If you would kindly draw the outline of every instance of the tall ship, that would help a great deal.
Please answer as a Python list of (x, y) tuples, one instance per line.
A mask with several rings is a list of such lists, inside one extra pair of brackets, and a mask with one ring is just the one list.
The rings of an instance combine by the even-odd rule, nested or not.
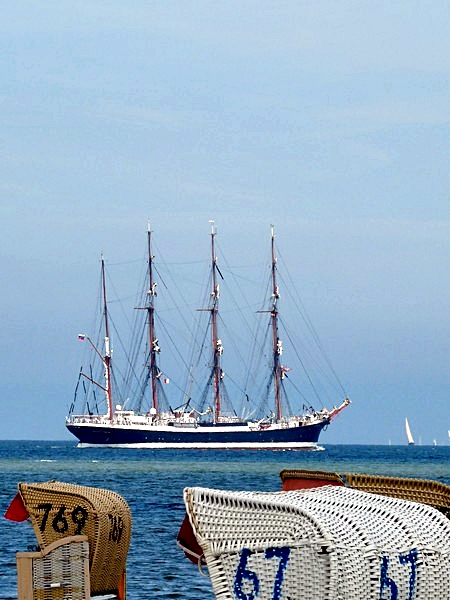
[(188, 391), (183, 391), (181, 402), (177, 407), (166, 397), (165, 384), (170, 381), (160, 366), (161, 349), (155, 325), (157, 287), (150, 225), (147, 233), (146, 290), (142, 306), (136, 307), (145, 317), (145, 345), (145, 358), (139, 358), (145, 369), (132, 399), (121, 391), (114, 374), (110, 329), (110, 316), (104, 258), (101, 259), (102, 338), (99, 343), (86, 334), (80, 334), (78, 338), (88, 344), (101, 369), (99, 379), (92, 363), (80, 369), (75, 395), (66, 420), (66, 428), (78, 439), (80, 447), (95, 446), (150, 448), (318, 450), (319, 435), (350, 402), (345, 393), (341, 402), (331, 408), (316, 408), (304, 402), (301, 390), (297, 392), (296, 404), (304, 403), (301, 410), (291, 408), (292, 402), (287, 400), (286, 382), (290, 376), (290, 370), (282, 360), (284, 347), (280, 335), (278, 272), (274, 228), (271, 227), (271, 257), (268, 306), (259, 311), (266, 319), (270, 348), (267, 354), (267, 377), (262, 386), (271, 400), (271, 406), (245, 392), (245, 409), (239, 412), (234, 408), (226, 389), (226, 376), (222, 367), (224, 347), (220, 333), (219, 307), (221, 274), (216, 253), (216, 227), (211, 221), (210, 246), (209, 301), (205, 308), (197, 309), (208, 316), (208, 332), (204, 338), (202, 346), (208, 345), (208, 372), (204, 379), (204, 392), (196, 398)]

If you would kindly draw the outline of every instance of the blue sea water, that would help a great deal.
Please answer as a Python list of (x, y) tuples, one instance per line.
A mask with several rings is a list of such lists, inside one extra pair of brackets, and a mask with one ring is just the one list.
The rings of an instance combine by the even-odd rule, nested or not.
[[(0, 461), (2, 480), (0, 499), (3, 514), (17, 491), (17, 483), (56, 480), (111, 489), (124, 496), (130, 506), (133, 517), (133, 531), (127, 569), (127, 600), (210, 600), (214, 598), (208, 577), (201, 574), (176, 545), (176, 537), (184, 515), (183, 488), (197, 486), (234, 490), (277, 491), (281, 488), (279, 473), (284, 468), (300, 468), (433, 479), (450, 485), (450, 446), (329, 446), (322, 452), (132, 450), (118, 449), (78, 449), (73, 442), (3, 441), (0, 445)], [(2, 550), (0, 554), (0, 600), (17, 599), (16, 584), (15, 552), (37, 545), (30, 523), (13, 523), (1, 517), (0, 540)]]

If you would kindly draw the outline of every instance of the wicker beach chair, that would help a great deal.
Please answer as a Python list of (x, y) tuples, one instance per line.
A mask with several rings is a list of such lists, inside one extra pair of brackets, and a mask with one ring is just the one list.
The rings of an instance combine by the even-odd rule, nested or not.
[(383, 599), (450, 600), (450, 520), (429, 505), (366, 492), (342, 486), (328, 485), (304, 490), (271, 493), (233, 492), (200, 488), (188, 488), (183, 492), (186, 509), (197, 540), (203, 550), (216, 600), (284, 600), (376, 600)]
[[(42, 483), (19, 483), (17, 499), (22, 503), (24, 514), (30, 518), (41, 552), (55, 548), (51, 545), (64, 539), (67, 544), (67, 537), (83, 535), (87, 537), (89, 552), (90, 582), (90, 592), (92, 596), (101, 595), (120, 600), (125, 600), (126, 595), (125, 584), (126, 560), (130, 542), (132, 521), (129, 508), (125, 500), (118, 494), (109, 490), (53, 481)], [(54, 596), (32, 596), (33, 600), (48, 600), (72, 599), (71, 595), (60, 596), (56, 591)]]
[(431, 505), (450, 518), (450, 486), (431, 480), (348, 473), (341, 474), (333, 472), (317, 471), (298, 469), (287, 469), (281, 471), (282, 489), (286, 491), (298, 489), (306, 489), (319, 486), (328, 485), (344, 486), (386, 496), (399, 498)]

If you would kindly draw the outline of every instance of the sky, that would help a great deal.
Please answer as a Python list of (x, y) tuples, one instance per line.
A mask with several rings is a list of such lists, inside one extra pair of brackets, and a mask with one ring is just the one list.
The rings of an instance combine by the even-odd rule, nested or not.
[(450, 373), (450, 204), (449, 199), (450, 113), (450, 5), (442, 0), (380, 0), (189, 1), (47, 0), (18, 0), (4, 5), (0, 25), (0, 247), (1, 295), (0, 393), (2, 408), (0, 439), (72, 439), (63, 426), (79, 371), (80, 351), (76, 337), (92, 314), (101, 252), (110, 263), (132, 263), (143, 256), (148, 219), (160, 248), (174, 261), (199, 261), (208, 251), (209, 219), (215, 220), (222, 249), (236, 262), (254, 263), (274, 224), (280, 246), (316, 330), (353, 404), (321, 435), (322, 444), (405, 444), (404, 420), (407, 416), (417, 442), (448, 444)]

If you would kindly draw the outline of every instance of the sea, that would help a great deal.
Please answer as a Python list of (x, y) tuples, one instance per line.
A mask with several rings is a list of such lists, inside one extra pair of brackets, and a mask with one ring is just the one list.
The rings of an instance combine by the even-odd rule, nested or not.
[(279, 491), (281, 487), (280, 471), (289, 468), (300, 468), (348, 473), (361, 473), (431, 479), (450, 485), (450, 446), (396, 446), (330, 445), (319, 451), (278, 451), (151, 450), (96, 448), (78, 448), (72, 441), (0, 441), (0, 460), (2, 479), (0, 494), (2, 511), (0, 530), (0, 600), (17, 599), (15, 553), (36, 547), (36, 538), (29, 522), (17, 523), (6, 520), (3, 515), (17, 491), (18, 482), (40, 482), (54, 480), (104, 488), (116, 491), (126, 499), (132, 511), (133, 530), (127, 565), (127, 600), (213, 600), (214, 596), (208, 574), (186, 559), (175, 540), (184, 516), (183, 491), (184, 487), (205, 487), (228, 490)]

